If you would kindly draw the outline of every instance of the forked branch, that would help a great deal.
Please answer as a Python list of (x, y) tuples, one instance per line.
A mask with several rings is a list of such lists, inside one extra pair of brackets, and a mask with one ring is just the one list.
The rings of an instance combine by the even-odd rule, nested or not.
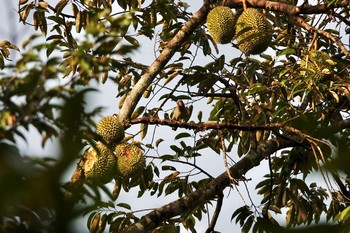
[[(153, 229), (165, 220), (181, 215), (187, 211), (187, 210), (203, 204), (213, 199), (218, 195), (220, 195), (225, 188), (230, 185), (231, 181), (226, 171), (219, 176), (204, 186), (191, 193), (186, 196), (154, 210), (142, 217), (140, 221), (133, 224), (123, 231), (124, 233), (133, 232), (148, 232)], [(231, 176), (238, 181), (243, 175), (254, 167), (259, 165), (261, 161), (265, 159), (269, 155), (281, 149), (288, 147), (295, 146), (293, 142), (279, 138), (277, 139), (272, 139), (259, 145), (256, 151), (253, 150), (250, 152), (230, 168)]]

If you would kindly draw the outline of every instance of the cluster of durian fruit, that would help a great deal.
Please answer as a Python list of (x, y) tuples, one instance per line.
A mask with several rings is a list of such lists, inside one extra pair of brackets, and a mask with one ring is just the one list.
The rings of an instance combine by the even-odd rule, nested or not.
[(116, 116), (106, 116), (97, 123), (97, 133), (102, 139), (101, 141), (97, 141), (95, 145), (86, 150), (83, 156), (84, 160), (85, 160), (83, 170), (87, 182), (98, 184), (104, 184), (109, 182), (113, 179), (136, 176), (140, 176), (145, 167), (145, 157), (143, 151), (137, 145), (128, 143), (123, 141), (125, 134), (124, 126), (118, 119)]
[(225, 44), (229, 43), (236, 38), (238, 49), (246, 55), (253, 54), (259, 54), (265, 51), (271, 43), (272, 37), (272, 26), (263, 12), (258, 9), (252, 8), (247, 8), (242, 12), (238, 11), (235, 15), (229, 7), (223, 6), (217, 6), (210, 11), (207, 17), (207, 21), (206, 21), (208, 32), (216, 43), (221, 44)]

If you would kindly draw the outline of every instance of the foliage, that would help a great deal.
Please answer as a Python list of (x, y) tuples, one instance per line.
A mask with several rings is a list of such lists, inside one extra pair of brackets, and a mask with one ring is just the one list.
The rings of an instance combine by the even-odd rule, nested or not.
[[(349, 191), (350, 107), (350, 55), (347, 43), (349, 29), (347, 1), (321, 1), (296, 6), (292, 1), (276, 2), (206, 1), (196, 13), (189, 2), (166, 0), (145, 1), (141, 0), (62, 0), (55, 2), (19, 0), (19, 20), (40, 32), (24, 41), (20, 59), (14, 62), (8, 61), (10, 53), (20, 49), (6, 40), (0, 43), (1, 90), (0, 95), (0, 189), (5, 191), (0, 200), (0, 232), (68, 232), (70, 221), (79, 216), (87, 216), (87, 225), (90, 232), (102, 232), (105, 228), (112, 232), (157, 232), (167, 229), (177, 232), (181, 226), (195, 233), (198, 222), (206, 216), (211, 217), (207, 232), (215, 232), (216, 222), (225, 199), (223, 193), (228, 190), (241, 192), (249, 179), (244, 175), (267, 158), (269, 167), (262, 179), (256, 181), (256, 193), (261, 196), (261, 203), (242, 197), (242, 206), (232, 210), (232, 220), (241, 226), (243, 232), (288, 232), (301, 225), (318, 224), (313, 230), (318, 233), (324, 221), (328, 223), (323, 229), (346, 231), (349, 224)], [(103, 109), (99, 107), (87, 112), (86, 98), (97, 83), (114, 85), (116, 100), (110, 100), (111, 106), (119, 108), (118, 116), (126, 128), (127, 138), (145, 151), (147, 165), (140, 176), (118, 177), (113, 182), (115, 187), (85, 183), (82, 156), (85, 146), (92, 145), (99, 140), (95, 124)], [(205, 21), (208, 13), (214, 6), (224, 4), (235, 12), (241, 11), (243, 6), (263, 8), (274, 29), (273, 38), (268, 50), (257, 56), (244, 56), (238, 51), (236, 40), (227, 45), (217, 45), (207, 32)], [(26, 140), (32, 127), (40, 134), (43, 148), (48, 140), (59, 140), (61, 147), (45, 158), (28, 155), (20, 152), (18, 145), (20, 138)], [(145, 194), (168, 197), (172, 202), (162, 207), (154, 206), (154, 210), (140, 216), (131, 199), (128, 203), (118, 201), (119, 193), (137, 189), (139, 199), (147, 198)], [(170, 118), (178, 100), (183, 100), (192, 114), (189, 122)], [(214, 176), (200, 164), (213, 154), (217, 154), (222, 174)], [(153, 43), (155, 57), (152, 62), (136, 58), (143, 47)], [(61, 179), (71, 164), (77, 165), (70, 181)], [(284, 224), (275, 219), (284, 213), (287, 218)], [(323, 184), (314, 182), (314, 173), (323, 180)], [(190, 170), (182, 171), (183, 165)]]

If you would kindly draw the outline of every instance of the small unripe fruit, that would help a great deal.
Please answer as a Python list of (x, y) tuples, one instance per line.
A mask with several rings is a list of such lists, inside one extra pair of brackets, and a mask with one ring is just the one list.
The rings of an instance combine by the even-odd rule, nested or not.
[(97, 142), (95, 146), (88, 149), (84, 154), (85, 161), (84, 166), (84, 175), (88, 182), (99, 184), (104, 184), (110, 182), (114, 178), (116, 171), (116, 159), (114, 155), (112, 150), (111, 150), (105, 145), (101, 142)]
[(125, 133), (123, 124), (122, 124), (116, 116), (107, 116), (103, 118), (97, 123), (97, 134), (99, 134), (106, 143), (109, 143), (116, 144), (124, 139)]
[(225, 44), (230, 43), (235, 33), (235, 21), (236, 21), (235, 17), (233, 13), (229, 7), (222, 6), (218, 6), (218, 7), (213, 8), (209, 13), (207, 17), (207, 28), (209, 33), (215, 42), (221, 44)]
[(263, 52), (267, 49), (271, 42), (272, 38), (272, 27), (271, 23), (267, 20), (266, 16), (259, 10), (254, 8), (248, 8), (239, 16), (237, 20), (236, 27), (237, 44), (239, 49), (245, 54), (258, 54)]
[(115, 148), (115, 154), (117, 158), (117, 166), (118, 174), (123, 177), (126, 177), (137, 176), (141, 174), (145, 167), (145, 157), (142, 150), (137, 146), (132, 144), (126, 143), (121, 143), (123, 144), (118, 144)]

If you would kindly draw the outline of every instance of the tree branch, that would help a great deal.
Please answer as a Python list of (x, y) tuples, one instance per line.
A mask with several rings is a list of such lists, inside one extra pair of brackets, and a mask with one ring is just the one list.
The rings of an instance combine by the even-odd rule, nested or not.
[[(133, 224), (123, 231), (124, 233), (133, 232), (148, 232), (156, 227), (163, 221), (182, 214), (187, 211), (187, 210), (200, 205), (214, 198), (223, 191), (226, 187), (230, 185), (230, 180), (226, 171), (209, 183), (186, 196), (154, 210), (140, 219), (140, 221)], [(279, 138), (277, 139), (272, 139), (259, 145), (256, 151), (252, 151), (245, 156), (230, 168), (231, 176), (237, 180), (254, 167), (259, 165), (261, 161), (271, 154), (276, 152), (281, 149), (288, 147), (295, 146), (293, 142)]]
[[(230, 185), (230, 179), (226, 171), (220, 175), (209, 183), (184, 197), (158, 208), (142, 217), (140, 221), (129, 226), (125, 231), (125, 233), (137, 231), (146, 232), (154, 228), (163, 221), (182, 214), (186, 212), (187, 210), (200, 205), (212, 199), (221, 194), (226, 187)], [(289, 136), (293, 140), (288, 140), (280, 137), (271, 139), (258, 145), (257, 150), (252, 150), (245, 156), (230, 168), (229, 171), (231, 175), (234, 179), (238, 180), (254, 167), (259, 166), (261, 161), (270, 155), (282, 149), (300, 145), (296, 142), (303, 140), (301, 135)], [(346, 128), (350, 128), (350, 119), (346, 119), (333, 126), (328, 127), (325, 129), (328, 133), (330, 132), (334, 133)]]
[[(315, 14), (326, 13), (331, 9), (345, 7), (349, 6), (347, 0), (341, 0), (336, 3), (329, 6), (327, 5), (329, 4), (324, 4), (314, 5), (304, 4), (300, 6), (296, 6), (289, 4), (276, 1), (270, 1), (254, 0), (250, 0), (246, 2), (248, 2), (250, 6), (260, 8), (276, 11), (286, 13), (291, 15), (308, 14)], [(231, 7), (237, 7), (237, 3), (242, 1), (241, 0), (237, 1), (233, 1), (229, 1), (226, 5), (227, 5)]]
[(342, 52), (348, 57), (350, 57), (350, 53), (346, 48), (339, 38), (338, 38), (334, 36), (330, 33), (313, 27), (306, 22), (304, 21), (302, 17), (297, 16), (295, 17), (294, 17), (297, 23), (306, 30), (312, 33), (315, 32), (331, 40), (332, 42), (337, 44)]
[(204, 4), (193, 16), (190, 20), (185, 23), (180, 30), (168, 44), (156, 59), (149, 67), (147, 72), (141, 76), (140, 80), (136, 84), (130, 92), (127, 97), (118, 115), (119, 119), (123, 121), (128, 121), (132, 113), (136, 107), (139, 101), (143, 94), (156, 76), (159, 73), (172, 57), (175, 53), (187, 39), (190, 35), (199, 25), (203, 23), (206, 18), (206, 16), (210, 9), (209, 4)]
[(158, 125), (164, 125), (173, 127), (177, 127), (195, 130), (198, 131), (203, 131), (211, 129), (215, 129), (218, 130), (223, 129), (238, 130), (249, 131), (264, 130), (268, 130), (277, 129), (283, 127), (283, 123), (274, 123), (261, 125), (239, 124), (226, 123), (210, 122), (202, 122), (198, 123), (192, 122), (182, 122), (169, 119), (162, 119), (155, 117), (143, 117), (141, 118), (137, 118), (130, 121), (128, 126), (134, 124), (141, 124), (139, 123)]
[(216, 206), (215, 211), (212, 217), (210, 224), (205, 232), (205, 233), (209, 233), (213, 232), (218, 218), (220, 214), (223, 202), (223, 197), (224, 197), (223, 193), (222, 193), (218, 195), (217, 205)]

